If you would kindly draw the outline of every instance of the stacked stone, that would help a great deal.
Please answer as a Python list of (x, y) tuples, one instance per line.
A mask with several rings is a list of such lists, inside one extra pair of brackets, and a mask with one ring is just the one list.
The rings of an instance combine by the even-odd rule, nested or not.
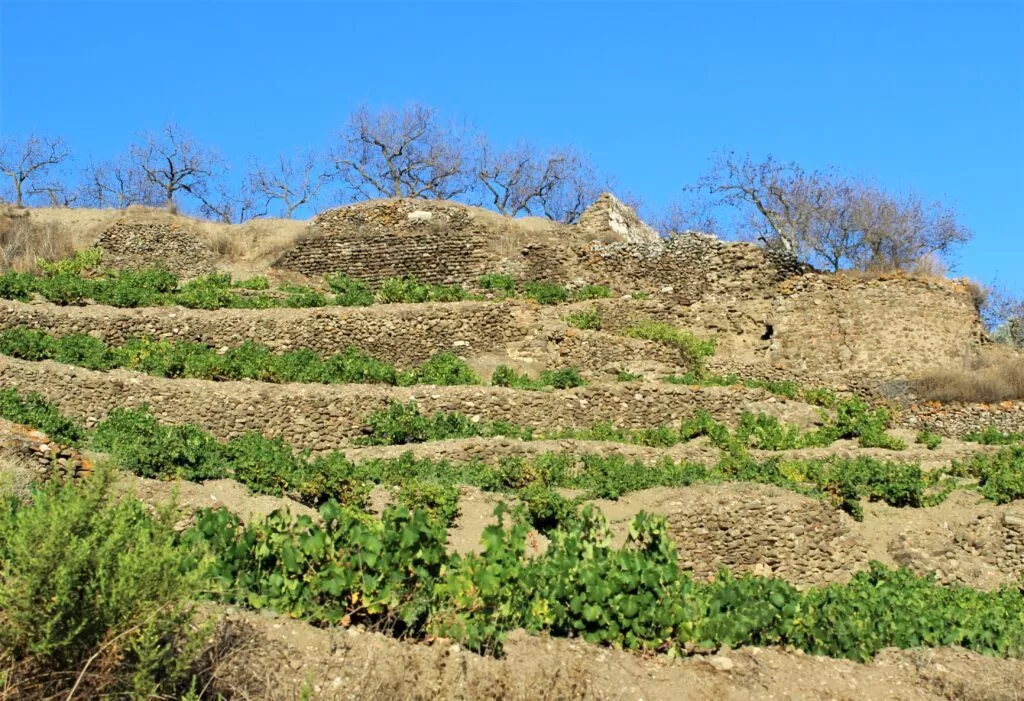
[(605, 192), (600, 195), (597, 200), (581, 214), (576, 226), (590, 237), (597, 240), (608, 238), (621, 240), (628, 244), (656, 243), (659, 239), (658, 233), (641, 219), (633, 209), (616, 198), (611, 193)]
[(0, 357), (0, 385), (15, 386), (22, 392), (37, 391), (68, 415), (90, 424), (119, 406), (137, 407), (147, 403), (162, 422), (173, 423), (194, 423), (224, 440), (252, 430), (283, 438), (298, 448), (319, 452), (347, 447), (351, 439), (361, 435), (365, 417), (388, 406), (390, 401), (416, 401), (423, 413), (461, 412), (475, 422), (505, 421), (537, 430), (590, 427), (604, 421), (626, 429), (642, 429), (663, 424), (676, 424), (692, 417), (703, 408), (715, 418), (734, 425), (752, 403), (765, 401), (771, 396), (765, 391), (738, 387), (693, 388), (662, 383), (638, 386), (630, 383), (595, 384), (557, 392), (525, 391), (492, 386), (406, 387), (347, 385), (270, 384), (244, 381), (232, 382), (158, 378), (127, 371), (98, 372), (51, 362), (32, 362)]
[(669, 531), (678, 544), (681, 566), (692, 570), (697, 578), (713, 577), (721, 566), (736, 572), (750, 572), (781, 577), (798, 587), (817, 586), (846, 579), (867, 562), (866, 546), (851, 534), (849, 517), (825, 502), (769, 488), (731, 486), (689, 490), (679, 495), (679, 501), (660, 505), (667, 514)]
[(77, 479), (92, 472), (92, 465), (70, 446), (63, 446), (51, 440), (42, 432), (0, 419), (0, 451), (24, 460), (31, 465), (45, 478), (55, 477)]
[(930, 403), (910, 406), (910, 412), (905, 412), (899, 419), (899, 424), (916, 431), (925, 428), (941, 435), (959, 437), (968, 433), (984, 431), (990, 425), (1001, 431), (1011, 433), (1024, 433), (1024, 401), (1006, 401), (994, 404), (948, 404)]
[(439, 284), (463, 284), (473, 282), (494, 268), (494, 256), (489, 249), (487, 232), (476, 223), (465, 208), (450, 203), (421, 200), (396, 199), (362, 203), (323, 212), (313, 219), (309, 234), (273, 263), (276, 268), (296, 271), (309, 276), (319, 276), (340, 272), (377, 286), (386, 278), (410, 276), (424, 282)]
[(119, 220), (103, 232), (99, 237), (96, 244), (104, 253), (103, 263), (112, 268), (135, 269), (154, 266), (158, 264), (184, 277), (194, 277), (214, 271), (214, 253), (194, 233), (176, 224), (155, 222), (135, 222), (128, 220)]

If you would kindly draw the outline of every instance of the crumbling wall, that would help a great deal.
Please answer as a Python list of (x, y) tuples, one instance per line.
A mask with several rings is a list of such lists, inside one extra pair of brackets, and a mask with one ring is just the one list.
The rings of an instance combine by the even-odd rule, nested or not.
[(184, 277), (194, 277), (213, 271), (215, 254), (194, 232), (177, 223), (121, 219), (100, 233), (95, 245), (102, 249), (104, 265), (115, 268), (135, 269), (159, 265)]

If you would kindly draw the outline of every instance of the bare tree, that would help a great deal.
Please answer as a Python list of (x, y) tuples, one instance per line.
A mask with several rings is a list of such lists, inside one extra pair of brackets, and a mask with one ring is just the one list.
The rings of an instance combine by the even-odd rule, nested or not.
[(855, 266), (866, 269), (908, 269), (926, 257), (932, 255), (946, 255), (956, 246), (968, 242), (972, 236), (971, 231), (959, 222), (957, 213), (938, 202), (926, 205), (917, 194), (911, 192), (900, 195), (893, 195), (872, 187), (862, 190), (852, 206), (856, 229), (861, 237), (851, 256)]
[(292, 218), (297, 209), (314, 201), (329, 178), (329, 174), (319, 169), (319, 157), (311, 150), (289, 157), (283, 154), (279, 156), (275, 167), (266, 167), (253, 159), (247, 177), (247, 185), (254, 198), (265, 201), (265, 210), (274, 200), (281, 203), (281, 214), (287, 218)]
[(262, 197), (258, 197), (251, 189), (247, 178), (237, 190), (232, 190), (221, 180), (209, 187), (201, 198), (200, 212), (204, 217), (227, 224), (240, 223), (256, 217), (265, 216), (267, 212), (266, 203)]
[(439, 199), (452, 199), (467, 192), (473, 182), (469, 150), (470, 142), (466, 130), (440, 124), (433, 109), (420, 105), (411, 105), (400, 112), (384, 109), (372, 114), (364, 105), (352, 115), (347, 125), (339, 134), (340, 143), (331, 156), (337, 174), (350, 192), (359, 198), (392, 197), (415, 197)]
[(54, 138), (30, 134), (22, 143), (11, 137), (0, 140), (0, 173), (10, 178), (14, 195), (15, 205), (19, 207), (23, 206), (26, 183), (33, 180), (43, 178), (51, 168), (62, 163), (70, 157), (70, 150), (61, 137)]
[(131, 157), (126, 154), (109, 161), (97, 163), (90, 162), (83, 172), (78, 190), (80, 198), (85, 206), (124, 209), (132, 205), (160, 206), (164, 204), (162, 191), (154, 182), (147, 177), (141, 166), (133, 162)]
[(575, 223), (590, 204), (594, 202), (602, 192), (614, 189), (611, 184), (600, 180), (594, 167), (586, 158), (574, 151), (565, 151), (564, 159), (558, 164), (561, 174), (555, 186), (546, 192), (540, 199), (544, 215), (550, 219), (567, 224)]
[(542, 214), (556, 220), (572, 223), (600, 193), (592, 167), (579, 153), (572, 149), (557, 149), (547, 153), (540, 153), (524, 141), (508, 151), (495, 153), (485, 140), (481, 140), (477, 177), (482, 187), (484, 204), (507, 216)]
[(891, 268), (908, 269), (921, 259), (934, 254), (946, 254), (956, 245), (970, 240), (970, 232), (958, 223), (955, 213), (937, 204), (926, 207), (916, 195), (893, 196), (876, 186), (844, 177), (831, 168), (808, 173), (795, 163), (781, 163), (770, 157), (760, 162), (730, 153), (718, 158), (709, 172), (687, 190), (706, 211), (725, 206), (740, 214), (734, 220), (738, 233), (749, 231), (765, 245), (779, 247), (833, 270), (849, 267), (864, 269)]
[(133, 144), (130, 150), (132, 164), (140, 168), (147, 180), (160, 190), (162, 198), (169, 210), (175, 210), (175, 196), (186, 193), (203, 202), (212, 181), (221, 175), (224, 170), (219, 157), (215, 152), (201, 145), (189, 134), (174, 124), (168, 124), (157, 134), (145, 134), (141, 143)]

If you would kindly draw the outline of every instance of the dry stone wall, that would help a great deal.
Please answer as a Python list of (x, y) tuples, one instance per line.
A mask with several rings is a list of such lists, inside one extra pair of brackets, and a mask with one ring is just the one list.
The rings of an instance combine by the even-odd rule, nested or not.
[(104, 251), (103, 263), (112, 268), (135, 269), (160, 265), (184, 277), (194, 277), (214, 271), (214, 253), (196, 234), (183, 225), (167, 222), (139, 222), (128, 220), (118, 220), (100, 234), (95, 245)]
[(421, 200), (390, 200), (360, 204), (326, 211), (315, 217), (306, 236), (273, 264), (276, 268), (295, 271), (312, 276), (341, 272), (376, 285), (390, 277), (413, 276), (421, 281), (442, 284), (459, 284), (474, 281), (494, 267), (496, 258), (489, 248), (487, 230), (472, 218), (464, 208), (446, 203)]
[(63, 446), (53, 441), (43, 432), (21, 425), (0, 419), (0, 454), (6, 454), (24, 462), (45, 478), (53, 476), (75, 479), (82, 477), (92, 472), (92, 464), (81, 456), (79, 452), (67, 446)]
[(867, 562), (866, 547), (851, 529), (852, 521), (849, 516), (824, 502), (774, 488), (755, 485), (731, 484), (711, 486), (700, 486), (674, 491), (672, 499), (660, 505), (659, 510), (667, 515), (669, 532), (678, 544), (681, 566), (693, 570), (695, 576), (703, 578), (713, 576), (721, 566), (736, 572), (752, 572), (782, 577), (799, 588), (846, 580)]
[(74, 307), (13, 302), (0, 305), (0, 329), (29, 326), (59, 336), (85, 332), (116, 346), (133, 337), (200, 342), (215, 347), (236, 346), (248, 341), (262, 343), (279, 352), (306, 347), (326, 357), (350, 346), (402, 367), (417, 364), (437, 353), (448, 350), (466, 358), (508, 350), (520, 359), (548, 368), (573, 367), (590, 374), (612, 374), (625, 367), (672, 373), (689, 369), (677, 351), (655, 343), (626, 338), (611, 333), (570, 330), (557, 316), (538, 324), (539, 312), (535, 306), (512, 303), (474, 302), (443, 304), (387, 305), (356, 308), (245, 310), (193, 310), (181, 308), (122, 309), (100, 306)]
[(523, 333), (514, 304), (485, 303), (396, 305), (344, 308), (245, 310), (193, 310), (177, 307), (123, 309), (100, 306), (75, 307), (10, 302), (0, 305), (0, 328), (23, 326), (45, 330), (59, 336), (75, 333), (87, 333), (115, 345), (123, 344), (127, 338), (145, 336), (155, 339), (196, 341), (213, 346), (236, 346), (248, 341), (259, 342), (278, 352), (299, 348), (309, 348), (326, 357), (351, 345), (380, 359), (404, 366), (418, 363), (439, 352), (451, 351), (464, 355), (491, 351), (521, 337)]
[(945, 364), (975, 349), (984, 341), (984, 330), (969, 292), (945, 281), (931, 281), (900, 278), (867, 280), (829, 275), (805, 275), (780, 284), (767, 321), (774, 329), (766, 357), (769, 363), (786, 367), (793, 371), (813, 373), (823, 368), (842, 371), (852, 370), (890, 378)]
[(693, 388), (662, 384), (655, 385), (607, 384), (554, 392), (526, 391), (487, 386), (419, 387), (401, 388), (360, 385), (276, 385), (249, 381), (229, 382), (156, 378), (127, 371), (97, 372), (50, 362), (32, 362), (0, 357), (0, 386), (38, 392), (68, 414), (91, 423), (100, 419), (116, 407), (149, 404), (160, 420), (169, 423), (195, 423), (219, 437), (226, 439), (254, 429), (270, 436), (281, 435), (296, 447), (322, 451), (339, 448), (361, 433), (364, 419), (372, 412), (386, 407), (389, 401), (416, 401), (423, 412), (458, 411), (477, 421), (487, 422), (502, 419), (539, 430), (588, 427), (600, 422), (636, 429), (681, 422), (703, 408), (717, 419), (734, 424), (746, 406), (769, 398), (764, 391), (741, 388)]
[(902, 412), (898, 420), (899, 424), (910, 429), (919, 430), (926, 428), (941, 435), (957, 437), (973, 432), (980, 432), (991, 426), (1001, 431), (1011, 433), (1024, 433), (1024, 402), (1019, 401), (1013, 402), (1007, 401), (996, 404), (951, 404), (945, 405), (934, 403), (911, 406), (908, 411)]
[(697, 234), (683, 234), (666, 239), (644, 242), (594, 242), (581, 246), (534, 243), (525, 246), (519, 254), (502, 262), (502, 271), (524, 280), (541, 280), (553, 282), (581, 282), (605, 284), (620, 292), (642, 291), (659, 291), (686, 302), (713, 297), (749, 297), (768, 292), (781, 280), (802, 270), (799, 266), (781, 265), (777, 257), (768, 257), (762, 249), (754, 244), (725, 242), (712, 236)]

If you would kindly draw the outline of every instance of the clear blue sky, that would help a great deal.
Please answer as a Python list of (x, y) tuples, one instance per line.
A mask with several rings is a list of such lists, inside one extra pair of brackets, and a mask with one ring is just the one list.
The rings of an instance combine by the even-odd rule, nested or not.
[(499, 142), (526, 139), (544, 145), (575, 145), (655, 210), (665, 205), (706, 168), (708, 158), (723, 148), (774, 156), (812, 168), (827, 164), (957, 206), (977, 237), (960, 255), (956, 272), (1024, 291), (1024, 3), (669, 4), (315, 3), (21, 3), (3, 0), (0, 9), (0, 133), (22, 134), (31, 130), (64, 135), (80, 159), (122, 151), (138, 132), (175, 120), (237, 163), (302, 146), (325, 146), (349, 113), (362, 102), (399, 107), (414, 100), (469, 119)]

